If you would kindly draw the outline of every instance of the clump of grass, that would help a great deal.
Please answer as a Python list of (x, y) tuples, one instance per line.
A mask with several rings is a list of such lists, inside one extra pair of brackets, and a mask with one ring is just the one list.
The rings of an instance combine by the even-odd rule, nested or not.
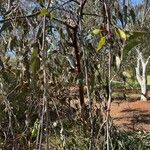
[[(113, 150), (150, 150), (150, 133), (148, 132), (141, 131), (137, 132), (122, 131), (115, 129), (117, 128), (112, 127), (111, 132), (111, 137), (110, 135), (111, 141), (110, 145), (112, 149)], [(90, 132), (89, 130), (85, 128), (84, 124), (82, 124), (82, 122), (75, 123), (75, 122), (65, 119), (63, 122), (64, 128), (64, 133), (66, 140), (66, 148), (69, 150), (79, 150), (77, 149), (83, 150), (87, 150), (89, 149), (90, 137)], [(53, 129), (54, 131), (54, 133), (50, 135), (50, 145), (52, 149), (56, 149), (63, 150), (62, 143), (59, 132), (60, 131), (60, 127), (59, 125)], [(99, 149), (99, 150), (104, 149), (105, 142), (104, 137), (105, 139), (104, 135), (100, 135), (99, 140), (95, 146), (95, 147)]]
[[(71, 121), (66, 119), (64, 120), (63, 121), (64, 132), (63, 132), (66, 142), (66, 148), (70, 150), (71, 148), (71, 150), (76, 149), (84, 150), (88, 150), (89, 144), (89, 136), (90, 138), (88, 130), (87, 131), (81, 122), (80, 123), (76, 123), (73, 121)], [(60, 132), (61, 128), (59, 124), (53, 128), (54, 133), (50, 135), (50, 147), (53, 149), (59, 149), (59, 150), (63, 149), (62, 143), (60, 135)]]
[(140, 132), (119, 131), (117, 130), (115, 135), (114, 137), (114, 141), (115, 149), (120, 150), (150, 150), (150, 132), (138, 131)]

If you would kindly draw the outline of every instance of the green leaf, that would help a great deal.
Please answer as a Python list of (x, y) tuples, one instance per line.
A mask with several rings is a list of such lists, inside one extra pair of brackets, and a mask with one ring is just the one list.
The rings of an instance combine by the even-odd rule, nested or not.
[(137, 31), (131, 32), (127, 31), (129, 32), (125, 32), (131, 34), (129, 38), (129, 39), (134, 40), (132, 39), (136, 39), (143, 36), (150, 37), (150, 32), (141, 31)]
[(40, 11), (40, 14), (38, 15), (43, 16), (48, 15), (48, 10), (46, 8), (42, 8)]
[(38, 132), (37, 130), (33, 128), (31, 134), (32, 138), (36, 137)]
[(55, 18), (56, 14), (55, 11), (52, 11), (50, 14), (50, 19), (51, 19)]
[(118, 31), (119, 36), (122, 40), (126, 41), (127, 37), (126, 33), (122, 30), (118, 28), (117, 33)]
[(34, 60), (34, 59), (38, 57), (38, 49), (36, 48), (34, 48), (31, 55), (31, 64)]
[(95, 29), (91, 32), (95, 35), (96, 35), (100, 33), (100, 29)]
[(101, 38), (98, 44), (98, 47), (96, 51), (99, 52), (97, 51), (101, 50), (106, 43), (106, 36), (105, 36)]
[(40, 58), (38, 57), (34, 59), (31, 65), (33, 66), (31, 66), (32, 68), (33, 75), (36, 75), (37, 72), (40, 68)]
[(40, 125), (38, 120), (38, 118), (35, 122), (31, 132), (31, 137), (33, 138), (37, 137), (38, 132)]
[(133, 40), (127, 41), (129, 42), (125, 45), (124, 49), (124, 53), (127, 54), (130, 50), (142, 42), (140, 41), (139, 41), (135, 39)]

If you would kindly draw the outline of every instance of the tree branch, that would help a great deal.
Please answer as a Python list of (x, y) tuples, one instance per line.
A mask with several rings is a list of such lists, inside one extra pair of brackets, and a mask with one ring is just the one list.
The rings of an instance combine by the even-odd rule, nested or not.
[(59, 18), (53, 18), (53, 20), (58, 22), (73, 30), (74, 30), (75, 26), (72, 26), (68, 24), (68, 23), (58, 19)]
[(87, 13), (82, 13), (82, 15), (89, 16), (101, 17), (101, 16), (97, 14)]
[(35, 13), (30, 15), (24, 16), (16, 16), (11, 18), (0, 20), (0, 23), (2, 23), (13, 20), (14, 19), (22, 19), (31, 18), (40, 14), (40, 11), (39, 11)]
[(147, 65), (150, 59), (150, 55), (146, 60), (145, 64)]

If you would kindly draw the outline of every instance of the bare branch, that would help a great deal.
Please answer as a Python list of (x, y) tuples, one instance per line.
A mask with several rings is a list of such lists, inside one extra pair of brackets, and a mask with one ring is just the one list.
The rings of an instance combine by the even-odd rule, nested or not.
[(150, 59), (150, 55), (146, 60), (145, 64), (147, 65)]
[(30, 15), (24, 16), (17, 16), (10, 18), (2, 20), (0, 20), (0, 23), (5, 23), (3, 22), (11, 21), (15, 19), (22, 19), (31, 18), (40, 14), (40, 11), (39, 11), (35, 13)]
[(73, 30), (74, 30), (75, 26), (72, 26), (68, 24), (68, 23), (63, 21), (56, 18), (53, 18), (53, 20), (58, 22)]
[(82, 15), (89, 16), (102, 17), (100, 15), (91, 13), (82, 13)]

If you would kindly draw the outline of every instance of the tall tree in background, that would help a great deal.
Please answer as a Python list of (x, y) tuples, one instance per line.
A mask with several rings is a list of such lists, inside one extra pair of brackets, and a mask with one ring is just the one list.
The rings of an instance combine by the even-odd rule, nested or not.
[(147, 67), (149, 60), (149, 44), (147, 43), (149, 38), (149, 27), (148, 29), (149, 23), (149, 12), (150, 14), (149, 7), (149, 2), (147, 1), (145, 1), (134, 7), (130, 5), (128, 1), (123, 1), (124, 7), (123, 6), (124, 17), (120, 17), (122, 18), (122, 25), (127, 32), (126, 32), (129, 37), (128, 39), (127, 37), (127, 41), (124, 48), (124, 53), (131, 50), (136, 52), (136, 61), (137, 65), (135, 67), (136, 73), (136, 77), (141, 89), (141, 100), (147, 100)]
[(147, 68), (149, 61), (150, 58), (149, 47), (148, 41), (149, 37), (149, 23), (148, 23), (150, 18), (149, 17), (150, 13), (148, 5), (150, 4), (148, 3), (150, 2), (146, 1), (144, 3), (140, 5), (135, 8), (135, 13), (136, 11), (137, 15), (135, 18), (136, 20), (136, 24), (134, 24), (133, 31), (133, 32), (135, 31), (136, 32), (135, 35), (131, 41), (132, 43), (132, 40), (136, 41), (137, 45), (136, 47), (135, 45), (135, 50), (137, 54), (137, 65), (135, 69), (136, 71), (136, 76), (141, 88), (141, 99), (142, 101), (146, 101), (147, 99)]

